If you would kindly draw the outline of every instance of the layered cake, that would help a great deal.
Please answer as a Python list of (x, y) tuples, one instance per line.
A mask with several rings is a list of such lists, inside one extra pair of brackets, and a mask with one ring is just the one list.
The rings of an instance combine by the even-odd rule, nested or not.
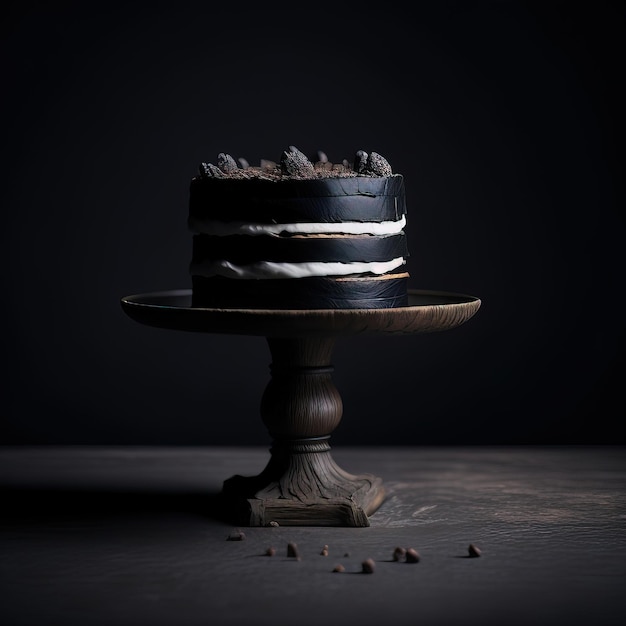
[(190, 269), (192, 284), (192, 306), (214, 308), (294, 309), (366, 308), (387, 308), (407, 305), (407, 258), (405, 186), (402, 174), (394, 174), (387, 160), (376, 152), (357, 151), (352, 159), (332, 164), (321, 151), (312, 159), (291, 145), (278, 161), (262, 160), (259, 166), (251, 166), (244, 160), (220, 152), (215, 163), (202, 163), (190, 186), (188, 225), (193, 234), (193, 251)]

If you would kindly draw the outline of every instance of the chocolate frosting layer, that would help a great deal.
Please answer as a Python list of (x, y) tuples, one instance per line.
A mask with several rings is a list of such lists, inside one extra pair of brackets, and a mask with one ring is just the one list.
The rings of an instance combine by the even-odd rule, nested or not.
[(196, 276), (192, 278), (193, 289), (192, 306), (210, 308), (281, 309), (320, 309), (391, 308), (408, 305), (407, 284), (408, 274), (400, 274), (395, 277), (338, 280), (330, 278), (305, 278), (294, 280), (233, 280), (217, 277), (208, 278)]
[(254, 223), (367, 221), (383, 221), (396, 220), (406, 213), (405, 193), (403, 176), (397, 174), (387, 177), (371, 177), (361, 176), (304, 180), (285, 179), (281, 180), (211, 178), (199, 177), (192, 179), (190, 187), (189, 220), (248, 220)]
[(338, 262), (342, 263), (361, 262), (382, 262), (409, 255), (405, 233), (395, 235), (383, 236), (362, 235), (358, 236), (304, 237), (298, 236), (279, 237), (275, 236), (258, 236), (252, 237), (244, 235), (216, 236), (200, 234), (193, 237), (192, 265), (206, 261), (225, 260), (235, 264), (249, 264), (266, 261), (292, 263), (319, 262)]

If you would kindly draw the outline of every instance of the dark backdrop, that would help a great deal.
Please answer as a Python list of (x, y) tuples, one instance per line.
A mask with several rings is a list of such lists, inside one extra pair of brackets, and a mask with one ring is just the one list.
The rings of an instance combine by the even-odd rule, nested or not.
[(134, 293), (191, 287), (187, 272), (192, 238), (186, 227), (188, 184), (201, 161), (214, 161), (221, 150), (257, 163), (260, 158), (276, 159), (291, 144), (311, 155), (323, 149), (332, 161), (350, 157), (359, 149), (381, 152), (407, 181), (411, 288), (473, 293), (483, 301), (478, 314), (463, 326), (445, 333), (404, 337), (355, 337), (339, 339), (334, 353), (335, 381), (344, 399), (344, 417), (332, 440), (336, 444), (624, 443), (623, 361), (624, 349), (623, 248), (624, 238), (624, 3), (412, 2), (410, 12), (392, 4), (238, 2), (106, 3), (6, 3), (1, 24), (3, 151), (2, 174), (3, 378), (1, 439), (7, 444), (265, 444), (269, 439), (259, 415), (259, 400), (269, 377), (269, 352), (263, 338), (195, 334), (144, 327), (124, 316), (119, 298)]

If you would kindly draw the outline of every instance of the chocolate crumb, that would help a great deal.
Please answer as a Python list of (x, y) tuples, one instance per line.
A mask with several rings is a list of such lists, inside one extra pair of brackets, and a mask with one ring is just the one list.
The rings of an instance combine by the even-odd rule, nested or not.
[(374, 573), (375, 569), (375, 563), (373, 559), (369, 558), (362, 562), (362, 572), (365, 573), (370, 574)]
[(335, 565), (332, 571), (332, 572), (341, 573), (345, 572), (345, 568), (342, 564), (339, 564)]
[(406, 550), (406, 562), (409, 563), (418, 563), (420, 560), (420, 556), (418, 552), (414, 549), (410, 548)]
[(399, 561), (403, 560), (406, 555), (406, 549), (398, 546), (394, 549), (393, 554), (393, 560), (395, 561)]
[(287, 556), (290, 557), (295, 558), (299, 558), (300, 556), (297, 544), (293, 542), (289, 542), (287, 546)]
[(332, 172), (335, 168), (335, 167), (332, 163), (328, 162), (323, 162), (317, 161), (314, 166), (316, 173), (321, 172)]
[(468, 548), (468, 554), (470, 558), (476, 558), (481, 556), (481, 550), (476, 546), (474, 544), (470, 544)]
[(268, 547), (265, 553), (266, 556), (274, 556), (276, 553), (276, 549), (273, 547)]
[(241, 530), (237, 529), (237, 530), (231, 532), (227, 539), (229, 541), (241, 541), (246, 539), (246, 535)]

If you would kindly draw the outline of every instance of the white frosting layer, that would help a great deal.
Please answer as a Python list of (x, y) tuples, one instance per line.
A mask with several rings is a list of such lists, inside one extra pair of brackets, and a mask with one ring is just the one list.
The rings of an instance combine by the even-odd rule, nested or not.
[(192, 264), (189, 271), (193, 275), (198, 275), (207, 277), (220, 276), (237, 279), (265, 279), (317, 277), (334, 276), (343, 276), (355, 274), (370, 273), (381, 275), (403, 265), (406, 261), (402, 256), (385, 262), (364, 262), (344, 263), (336, 262), (326, 263), (322, 262), (292, 263), (263, 262), (247, 265), (236, 265), (224, 260)]
[(190, 217), (189, 228), (195, 232), (217, 236), (240, 235), (279, 235), (280, 233), (299, 234), (357, 234), (390, 235), (400, 233), (406, 225), (406, 218), (403, 214), (401, 219), (396, 221), (368, 222), (307, 223), (267, 224), (253, 224), (242, 222), (225, 222), (210, 220), (200, 220)]

